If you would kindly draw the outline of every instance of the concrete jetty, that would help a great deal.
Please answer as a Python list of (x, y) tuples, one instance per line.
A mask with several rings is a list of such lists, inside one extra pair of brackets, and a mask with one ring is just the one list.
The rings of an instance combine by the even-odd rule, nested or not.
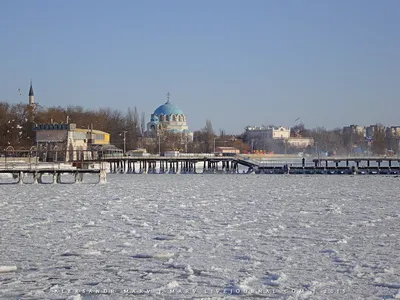
[[(28, 183), (23, 179), (29, 176), (33, 178), (32, 184), (42, 183), (59, 184), (76, 183), (80, 183), (84, 182), (84, 175), (89, 174), (98, 174), (98, 181), (95, 183), (107, 183), (106, 170), (104, 169), (78, 169), (66, 164), (52, 164), (46, 163), (26, 164), (14, 163), (10, 164), (0, 165), (0, 174), (10, 174), (16, 181), (15, 183), (21, 184)], [(74, 181), (70, 182), (63, 181), (63, 176), (67, 174), (72, 175)], [(42, 179), (44, 175), (51, 177), (51, 182), (46, 182)]]

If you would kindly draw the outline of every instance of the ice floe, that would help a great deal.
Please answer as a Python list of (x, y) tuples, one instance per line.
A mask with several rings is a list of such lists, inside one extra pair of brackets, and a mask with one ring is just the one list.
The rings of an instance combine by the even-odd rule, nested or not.
[(0, 266), (0, 273), (4, 273), (17, 271), (17, 266)]

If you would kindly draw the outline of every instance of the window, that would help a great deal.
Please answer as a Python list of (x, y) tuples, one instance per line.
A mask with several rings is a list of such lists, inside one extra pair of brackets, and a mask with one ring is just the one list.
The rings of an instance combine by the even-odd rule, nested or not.
[(74, 140), (83, 140), (87, 138), (86, 135), (86, 133), (78, 132), (74, 132), (73, 135)]

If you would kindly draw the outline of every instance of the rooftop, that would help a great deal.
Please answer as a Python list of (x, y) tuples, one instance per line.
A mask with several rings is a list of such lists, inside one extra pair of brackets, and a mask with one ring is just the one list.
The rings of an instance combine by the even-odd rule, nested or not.
[(178, 107), (175, 105), (170, 103), (169, 100), (166, 103), (158, 107), (154, 112), (154, 114), (158, 116), (161, 115), (169, 115), (178, 114), (176, 115), (184, 114), (182, 110)]

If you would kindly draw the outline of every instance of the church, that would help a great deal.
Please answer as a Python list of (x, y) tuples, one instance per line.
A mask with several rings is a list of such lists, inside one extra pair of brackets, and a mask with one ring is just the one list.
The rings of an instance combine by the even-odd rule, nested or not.
[(147, 123), (147, 127), (146, 136), (151, 137), (155, 137), (161, 134), (163, 130), (173, 133), (182, 134), (182, 136), (187, 138), (188, 141), (193, 141), (193, 132), (190, 132), (188, 128), (186, 117), (182, 110), (178, 107), (170, 102), (170, 95), (168, 92), (167, 97), (167, 102), (157, 108), (151, 115), (150, 122)]

